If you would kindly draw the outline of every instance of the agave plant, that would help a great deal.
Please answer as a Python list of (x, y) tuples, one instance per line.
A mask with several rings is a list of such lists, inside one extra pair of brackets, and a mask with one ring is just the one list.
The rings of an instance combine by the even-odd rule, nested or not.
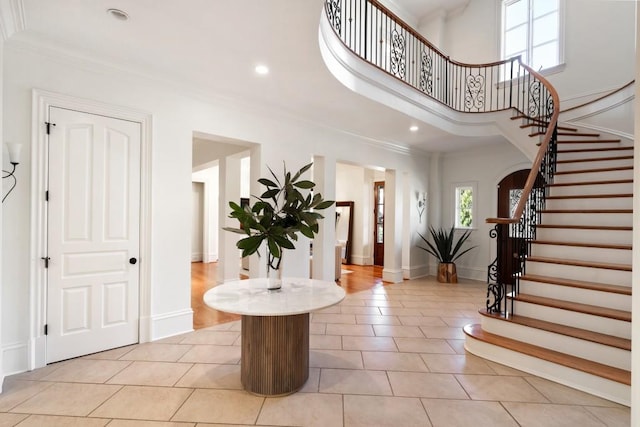
[[(267, 259), (268, 267), (275, 270), (279, 269), (283, 249), (295, 249), (294, 243), (298, 238), (298, 232), (311, 239), (319, 231), (318, 220), (324, 217), (316, 211), (325, 209), (333, 205), (334, 201), (325, 201), (320, 193), (313, 194), (314, 182), (300, 179), (302, 175), (312, 167), (311, 162), (292, 175), (284, 164), (283, 182), (269, 169), (273, 179), (262, 178), (257, 181), (267, 188), (260, 196), (253, 196), (257, 201), (251, 206), (242, 207), (234, 202), (228, 203), (232, 210), (229, 217), (237, 219), (242, 224), (240, 228), (225, 227), (224, 230), (235, 232), (248, 236), (237, 241), (237, 247), (242, 250), (243, 257), (256, 253), (262, 243), (266, 241), (268, 250)], [(309, 190), (307, 196), (303, 195), (300, 190)]]
[(426, 251), (438, 259), (442, 263), (453, 263), (460, 257), (475, 247), (468, 248), (460, 252), (465, 241), (470, 237), (471, 231), (467, 229), (456, 241), (454, 234), (455, 229), (453, 226), (449, 231), (442, 228), (437, 230), (430, 226), (429, 230), (433, 240), (433, 244), (420, 233), (418, 233), (423, 240), (427, 245), (427, 247), (417, 246)]

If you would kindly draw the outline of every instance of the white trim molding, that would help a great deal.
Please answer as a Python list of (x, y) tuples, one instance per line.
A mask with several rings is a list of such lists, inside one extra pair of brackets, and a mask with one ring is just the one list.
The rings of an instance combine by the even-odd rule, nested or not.
[(45, 349), (46, 339), (44, 335), (44, 326), (46, 322), (46, 273), (40, 258), (46, 255), (47, 221), (46, 203), (43, 195), (46, 190), (48, 170), (45, 123), (48, 109), (53, 106), (122, 119), (140, 123), (141, 127), (140, 239), (139, 315), (139, 342), (147, 342), (151, 340), (152, 324), (144, 324), (145, 319), (151, 318), (151, 213), (152, 209), (151, 190), (152, 116), (146, 112), (87, 99), (83, 99), (39, 89), (33, 89), (32, 94), (31, 208), (30, 299), (30, 334), (29, 341), (35, 345), (28, 346), (27, 369), (31, 370), (45, 365), (46, 358), (40, 353)]
[(151, 321), (151, 333), (153, 341), (166, 338), (173, 336), (182, 334), (193, 331), (193, 309), (186, 309), (183, 310), (152, 316)]
[(25, 14), (24, 9), (24, 5), (22, 0), (0, 0), (0, 33), (3, 40), (7, 40), (14, 34), (24, 30), (26, 26)]

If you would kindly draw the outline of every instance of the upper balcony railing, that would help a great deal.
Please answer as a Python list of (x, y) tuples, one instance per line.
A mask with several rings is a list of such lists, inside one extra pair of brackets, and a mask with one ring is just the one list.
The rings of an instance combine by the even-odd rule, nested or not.
[[(512, 264), (496, 266), (491, 277), (487, 297), (487, 310), (508, 315), (514, 308), (507, 305), (508, 295), (517, 295), (519, 277), (524, 271), (525, 260), (539, 220), (539, 213), (544, 207), (547, 185), (553, 182), (556, 163), (556, 146), (559, 100), (557, 92), (545, 78), (522, 62), (520, 57), (484, 64), (466, 64), (452, 60), (376, 0), (325, 0), (326, 16), (335, 33), (346, 47), (362, 59), (439, 103), (456, 111), (468, 113), (487, 113), (513, 109), (513, 118), (521, 118), (532, 136), (539, 136), (538, 142), (539, 148), (518, 204), (509, 218), (488, 218), (487, 222), (496, 224), (490, 235), (497, 238), (497, 264), (504, 263)], [(515, 232), (519, 240), (518, 248), (514, 248), (511, 240)]]

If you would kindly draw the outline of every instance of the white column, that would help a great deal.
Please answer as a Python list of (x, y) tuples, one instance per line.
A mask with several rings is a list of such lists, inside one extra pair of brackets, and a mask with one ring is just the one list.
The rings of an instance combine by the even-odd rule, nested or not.
[[(219, 221), (220, 227), (239, 227), (238, 221), (229, 217), (230, 209), (229, 202), (233, 201), (240, 204), (240, 158), (237, 156), (230, 156), (220, 160), (219, 169), (219, 198), (220, 202), (219, 207)], [(221, 231), (219, 238), (219, 260), (217, 274), (217, 282), (221, 283), (232, 280), (238, 280), (240, 271), (240, 252), (236, 246), (238, 240), (240, 235), (232, 232)]]
[(412, 214), (415, 203), (415, 197), (411, 198), (410, 183), (408, 173), (402, 173), (402, 198), (403, 202), (402, 219), (401, 223), (402, 227), (401, 242), (402, 240), (402, 263), (403, 279), (411, 279), (411, 253), (413, 244), (412, 233), (414, 229), (412, 222)]
[(402, 177), (394, 170), (386, 170), (385, 175), (384, 216), (384, 258), (383, 281), (394, 283), (399, 283), (403, 281), (401, 264), (402, 258), (402, 225), (403, 205), (402, 196), (403, 192), (402, 183)]
[[(336, 267), (335, 262), (335, 247), (336, 243), (335, 222), (335, 203), (333, 206), (320, 212), (325, 218), (320, 221), (319, 228), (319, 232), (313, 240), (313, 257), (312, 278), (317, 279), (334, 281), (336, 278), (335, 271)], [(314, 156), (313, 180), (316, 184), (315, 190), (321, 194), (325, 200), (335, 200), (336, 190), (336, 164), (335, 160), (326, 158), (322, 156)]]
[[(249, 186), (250, 194), (258, 196), (264, 191), (264, 188), (258, 181), (263, 175), (262, 157), (261, 150), (261, 146), (257, 145), (251, 148), (250, 153), (250, 177)], [(249, 260), (249, 275), (251, 278), (266, 277), (266, 262), (264, 256), (264, 246), (259, 250), (263, 257), (260, 257), (256, 254), (252, 255)], [(253, 198), (250, 198), (250, 204), (252, 205), (257, 201)], [(266, 166), (263, 170), (266, 171)]]

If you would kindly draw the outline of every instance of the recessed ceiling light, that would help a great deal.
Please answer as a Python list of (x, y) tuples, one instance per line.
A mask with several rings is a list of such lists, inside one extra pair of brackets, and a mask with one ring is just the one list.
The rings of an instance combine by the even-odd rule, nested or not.
[(258, 65), (255, 67), (255, 71), (256, 73), (261, 75), (265, 75), (269, 73), (269, 68), (265, 65)]
[(111, 9), (107, 9), (107, 13), (116, 19), (123, 21), (128, 21), (129, 17), (127, 13), (119, 9), (113, 8), (109, 8)]
[(413, 125), (408, 129), (412, 132), (417, 132), (419, 130), (418, 126), (414, 125)]

